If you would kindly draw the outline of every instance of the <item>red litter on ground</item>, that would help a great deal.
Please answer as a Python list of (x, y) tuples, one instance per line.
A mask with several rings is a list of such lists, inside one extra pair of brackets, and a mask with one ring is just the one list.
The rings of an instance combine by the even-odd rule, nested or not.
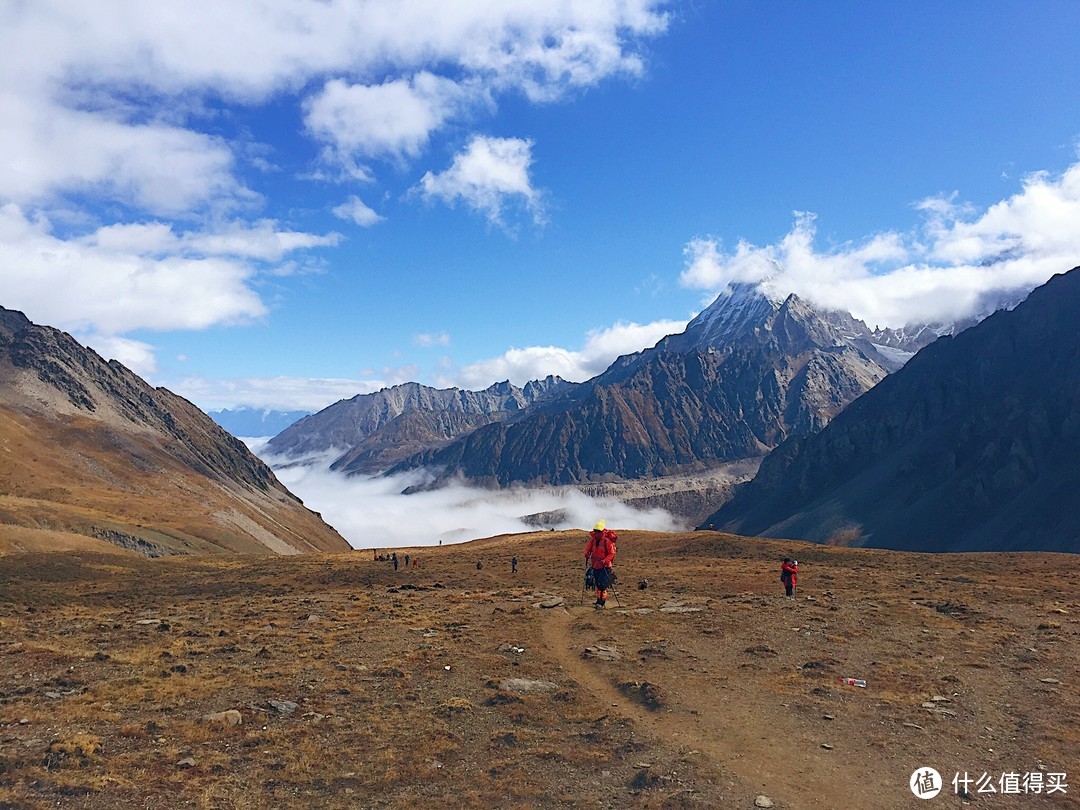
[(843, 678), (841, 679), (844, 684), (864, 688), (866, 688), (867, 684), (865, 680), (861, 679), (851, 678)]

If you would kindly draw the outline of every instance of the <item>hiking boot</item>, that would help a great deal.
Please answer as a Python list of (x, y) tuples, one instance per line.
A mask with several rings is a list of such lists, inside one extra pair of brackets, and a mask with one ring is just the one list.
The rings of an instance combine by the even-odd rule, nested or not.
[(602, 607), (603, 608), (606, 604), (606, 598), (602, 598), (599, 602), (601, 608)]
[(604, 608), (604, 604), (599, 599), (594, 605), (594, 609), (600, 610)]

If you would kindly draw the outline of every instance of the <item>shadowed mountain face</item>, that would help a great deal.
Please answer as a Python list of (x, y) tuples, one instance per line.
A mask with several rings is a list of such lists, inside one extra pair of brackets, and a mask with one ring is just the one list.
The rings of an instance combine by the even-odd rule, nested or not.
[(789, 436), (819, 430), (846, 405), (886, 376), (885, 360), (868, 345), (858, 346), (796, 296), (776, 301), (754, 287), (738, 285), (693, 320), (684, 333), (663, 339), (655, 348), (617, 360), (604, 374), (552, 401), (538, 405), (519, 419), (484, 426), (440, 449), (430, 450), (405, 460), (391, 471), (423, 466), (440, 471), (441, 480), (458, 475), (485, 484), (564, 484), (661, 476), (763, 454)]
[(35, 527), (62, 534), (98, 538), (150, 554), (222, 551), (274, 551), (286, 553), (321, 550), (348, 550), (346, 542), (279, 483), (270, 469), (190, 402), (162, 388), (153, 388), (116, 361), (107, 362), (62, 331), (32, 324), (22, 313), (0, 308), (0, 503), (0, 532), (30, 541)]
[(907, 365), (851, 405), (819, 434), (787, 441), (764, 460), (757, 476), (703, 525), (750, 534), (913, 550), (1029, 550), (1080, 551), (1080, 515), (1075, 506), (1080, 480), (1080, 276), (1079, 268), (1051, 279), (1012, 311), (1002, 311), (955, 337), (941, 339), (920, 352)]

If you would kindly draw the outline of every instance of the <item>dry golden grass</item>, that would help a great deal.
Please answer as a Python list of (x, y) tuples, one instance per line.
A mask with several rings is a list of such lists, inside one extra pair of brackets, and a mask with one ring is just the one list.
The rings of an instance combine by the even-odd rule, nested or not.
[[(1058, 555), (913, 555), (742, 539), (707, 532), (677, 535), (625, 532), (620, 543), (618, 597), (601, 613), (579, 592), (582, 533), (548, 532), (418, 550), (423, 567), (396, 572), (366, 552), (306, 557), (143, 558), (76, 553), (10, 555), (0, 569), (0, 807), (390, 808), (749, 807), (760, 792), (787, 808), (892, 808), (913, 805), (906, 780), (918, 765), (952, 771), (1065, 771), (1080, 759), (1080, 693), (1075, 677), (1080, 651), (1080, 591), (1061, 571), (1071, 560)], [(994, 807), (1076, 806), (1080, 787), (1052, 797), (996, 796)], [(783, 598), (777, 560), (793, 554), (801, 560), (798, 599)], [(204, 715), (234, 709), (243, 715), (238, 727), (205, 720)], [(597, 644), (616, 651), (616, 661), (582, 657)], [(536, 606), (547, 596), (563, 596), (565, 605), (549, 609)], [(844, 676), (867, 678), (868, 689), (843, 686)]]

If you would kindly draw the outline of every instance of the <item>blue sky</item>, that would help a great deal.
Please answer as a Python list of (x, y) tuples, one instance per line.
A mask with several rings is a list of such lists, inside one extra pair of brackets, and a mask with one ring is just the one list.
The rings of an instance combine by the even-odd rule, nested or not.
[(989, 291), (1034, 285), (1080, 263), (1080, 4), (1074, 0), (1027, 2), (725, 2), (433, 0), (99, 3), (0, 1), (0, 304), (57, 326), (207, 409), (242, 406), (307, 410), (403, 381), (472, 388), (557, 374), (579, 381), (602, 371), (617, 355), (646, 348), (685, 323), (731, 280), (761, 280), (883, 325), (964, 315)]

